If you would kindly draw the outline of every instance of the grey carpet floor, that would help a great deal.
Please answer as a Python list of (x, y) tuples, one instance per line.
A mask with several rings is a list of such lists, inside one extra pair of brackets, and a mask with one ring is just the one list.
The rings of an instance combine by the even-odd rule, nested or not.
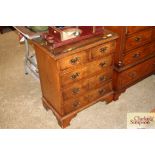
[[(51, 111), (47, 111), (43, 108), (41, 100), (41, 94), (40, 85), (39, 81), (35, 80), (31, 75), (24, 75), (24, 67), (23, 63), (24, 59), (24, 45), (19, 44), (17, 35), (14, 31), (0, 35), (0, 128), (60, 128), (57, 123), (56, 119)], [(129, 88), (125, 93), (120, 96), (119, 100), (111, 103), (107, 106), (104, 102), (100, 102), (84, 110), (77, 115), (71, 122), (71, 125), (67, 128), (101, 128), (126, 128), (126, 121), (128, 112), (149, 112), (155, 108), (155, 76), (153, 75), (144, 80)]]

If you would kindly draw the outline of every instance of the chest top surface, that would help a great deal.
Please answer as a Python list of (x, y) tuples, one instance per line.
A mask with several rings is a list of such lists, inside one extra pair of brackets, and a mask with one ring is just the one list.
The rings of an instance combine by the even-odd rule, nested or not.
[(43, 40), (40, 38), (32, 40), (32, 44), (36, 45), (38, 47), (47, 51), (49, 55), (53, 57), (56, 60), (77, 52), (79, 52), (83, 50), (86, 50), (93, 47), (103, 44), (107, 42), (109, 42), (118, 38), (118, 36), (117, 34), (105, 29), (104, 34), (93, 37), (77, 42), (62, 46), (57, 48), (53, 48), (51, 45), (46, 43), (45, 40)]

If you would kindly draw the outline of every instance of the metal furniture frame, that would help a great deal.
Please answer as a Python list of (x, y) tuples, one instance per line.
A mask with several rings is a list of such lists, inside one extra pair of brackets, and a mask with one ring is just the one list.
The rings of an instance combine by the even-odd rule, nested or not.
[(38, 68), (37, 69), (37, 64), (35, 60), (35, 53), (29, 54), (31, 53), (30, 50), (28, 38), (27, 39), (24, 35), (25, 52), (24, 65), (25, 70), (25, 74), (29, 74), (29, 73), (33, 75), (36, 79), (39, 79)]

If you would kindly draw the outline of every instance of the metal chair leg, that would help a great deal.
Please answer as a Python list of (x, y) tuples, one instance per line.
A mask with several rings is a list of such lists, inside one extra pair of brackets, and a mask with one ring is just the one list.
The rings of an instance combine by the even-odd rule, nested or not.
[(27, 63), (29, 55), (29, 46), (28, 41), (25, 37), (24, 39), (25, 45), (25, 55), (24, 62), (25, 74), (28, 74), (27, 67)]

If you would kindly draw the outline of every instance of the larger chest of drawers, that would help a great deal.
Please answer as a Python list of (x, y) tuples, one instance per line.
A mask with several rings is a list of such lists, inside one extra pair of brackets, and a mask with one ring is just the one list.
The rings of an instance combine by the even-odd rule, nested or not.
[[(105, 101), (108, 103), (113, 100), (114, 93), (113, 92), (112, 75), (113, 77), (113, 54), (115, 50), (117, 35), (111, 32), (105, 30), (105, 34), (81, 41), (79, 42), (54, 49), (50, 49), (50, 46), (44, 46), (37, 42), (38, 41), (33, 41), (33, 45), (35, 49), (39, 72), (42, 92), (42, 98), (43, 104), (46, 109), (51, 109), (55, 115), (58, 121), (59, 125), (63, 128), (69, 125), (71, 120), (78, 112), (99, 101)], [(111, 34), (109, 38), (109, 34)]]
[(155, 28), (150, 26), (114, 26), (109, 26), (107, 28), (119, 34), (119, 39), (117, 40), (117, 44), (114, 61), (115, 67), (114, 76), (113, 81), (114, 79), (115, 100), (117, 100), (120, 94), (126, 90), (129, 87), (148, 76), (154, 73), (155, 73)]

